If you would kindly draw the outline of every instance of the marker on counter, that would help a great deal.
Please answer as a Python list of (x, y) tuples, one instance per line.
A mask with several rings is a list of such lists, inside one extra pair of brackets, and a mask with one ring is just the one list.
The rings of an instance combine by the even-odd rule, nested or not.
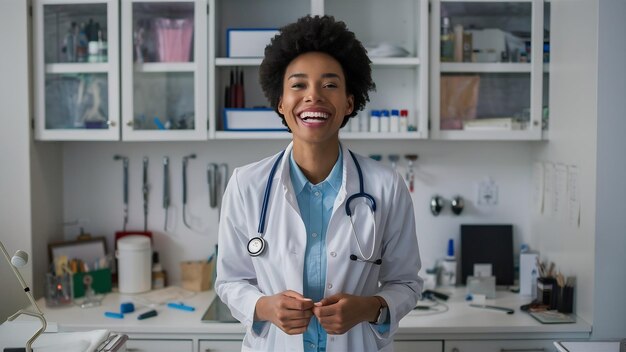
[(195, 311), (195, 307), (186, 305), (184, 303), (180, 302), (171, 302), (167, 304), (168, 307), (181, 310), (190, 311)]
[(158, 314), (156, 310), (151, 310), (149, 311), (141, 314), (136, 318), (139, 320), (147, 319), (148, 318), (157, 316)]
[(113, 312), (108, 312), (108, 311), (104, 313), (105, 317), (119, 319), (123, 319), (124, 317), (125, 316), (121, 313)]

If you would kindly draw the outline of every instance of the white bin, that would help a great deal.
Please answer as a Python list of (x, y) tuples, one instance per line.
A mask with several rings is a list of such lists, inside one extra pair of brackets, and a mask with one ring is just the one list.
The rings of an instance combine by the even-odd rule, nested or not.
[(117, 252), (118, 264), (118, 284), (120, 293), (139, 293), (151, 290), (151, 258), (152, 254), (150, 238), (145, 236), (131, 235), (119, 239), (117, 243), (118, 248)]

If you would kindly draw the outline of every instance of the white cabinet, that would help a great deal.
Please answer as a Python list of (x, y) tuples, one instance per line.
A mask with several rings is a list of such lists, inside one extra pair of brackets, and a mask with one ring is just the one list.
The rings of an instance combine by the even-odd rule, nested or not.
[(543, 352), (556, 351), (552, 340), (496, 340), (474, 341), (450, 341), (446, 340), (444, 343), (444, 352)]
[(417, 352), (415, 351), (424, 352), (441, 352), (443, 348), (443, 341), (394, 341), (393, 344), (395, 352)]
[(187, 1), (146, 1), (122, 0), (121, 42), (122, 46), (122, 139), (131, 141), (140, 140), (207, 140), (207, 127), (207, 3), (201, 0)]
[[(242, 75), (245, 89), (245, 108), (269, 106), (258, 84), (258, 68), (263, 58), (227, 58), (227, 29), (272, 28), (277, 29), (310, 13), (314, 15), (331, 15), (343, 22), (369, 50), (373, 66), (372, 75), (378, 89), (370, 94), (370, 100), (362, 114), (366, 122), (358, 132), (347, 125), (341, 130), (342, 138), (392, 139), (397, 138), (408, 139), (427, 138), (428, 131), (428, 0), (394, 0), (392, 7), (387, 3), (375, 0), (298, 0), (294, 1), (210, 0), (210, 26), (215, 26), (214, 37), (209, 42), (209, 56), (215, 58), (214, 74), (209, 74), (210, 79), (209, 86), (215, 88), (209, 99), (211, 125), (217, 139), (264, 138), (290, 138), (290, 134), (283, 132), (241, 132), (224, 130), (223, 117), (226, 98), (225, 89)], [(370, 132), (366, 129), (369, 122), (369, 110), (404, 110), (408, 112), (409, 132)], [(400, 57), (389, 57), (389, 55), (403, 55)]]
[(543, 107), (547, 102), (543, 95), (544, 61), (544, 3), (540, 0), (498, 1), (434, 0), (432, 4), (431, 24), (431, 121), (433, 138), (442, 139), (473, 139), (534, 140), (541, 139)]
[(242, 340), (199, 340), (199, 352), (236, 352), (241, 351), (242, 344)]
[(119, 103), (118, 4), (117, 0), (64, 0), (34, 0), (33, 5), (34, 39), (33, 60), (35, 89), (34, 93), (34, 114), (35, 138), (42, 140), (117, 140), (119, 136)]
[(193, 346), (193, 340), (167, 340), (145, 339), (129, 339), (126, 344), (127, 350), (129, 352), (165, 352), (178, 351), (182, 352), (187, 351), (192, 352)]

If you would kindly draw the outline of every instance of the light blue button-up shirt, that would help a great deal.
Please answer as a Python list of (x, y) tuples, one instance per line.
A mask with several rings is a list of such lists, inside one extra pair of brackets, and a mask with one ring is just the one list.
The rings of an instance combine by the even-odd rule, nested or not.
[[(307, 236), (304, 265), (303, 282), (303, 295), (317, 303), (324, 298), (327, 262), (326, 257), (326, 233), (329, 221), (332, 214), (334, 203), (342, 183), (343, 167), (342, 151), (340, 147), (338, 160), (327, 178), (322, 182), (316, 185), (311, 184), (296, 163), (291, 153), (290, 158), (290, 175), (302, 219), (305, 225)], [(306, 331), (303, 336), (304, 352), (317, 351), (326, 351), (327, 334), (315, 316), (313, 316)]]

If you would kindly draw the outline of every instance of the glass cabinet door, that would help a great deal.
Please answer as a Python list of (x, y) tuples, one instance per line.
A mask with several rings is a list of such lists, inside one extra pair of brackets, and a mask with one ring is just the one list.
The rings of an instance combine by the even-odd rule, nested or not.
[(433, 37), (431, 45), (431, 120), (435, 137), (445, 139), (524, 139), (529, 140), (541, 138), (543, 87), (543, 2), (539, 0), (507, 1), (443, 1), (434, 1), (431, 26)]
[(116, 21), (118, 14), (117, 1), (80, 1), (71, 3), (55, 0), (36, 0), (34, 4), (35, 43), (34, 54), (34, 66), (36, 86), (35, 101), (35, 128), (36, 138), (42, 140), (119, 140), (118, 58), (117, 49), (118, 25)]
[(139, 1), (123, 0), (122, 5), (122, 88), (123, 95), (122, 108), (123, 119), (122, 136), (123, 140), (203, 140), (207, 139), (207, 40), (206, 1)]

